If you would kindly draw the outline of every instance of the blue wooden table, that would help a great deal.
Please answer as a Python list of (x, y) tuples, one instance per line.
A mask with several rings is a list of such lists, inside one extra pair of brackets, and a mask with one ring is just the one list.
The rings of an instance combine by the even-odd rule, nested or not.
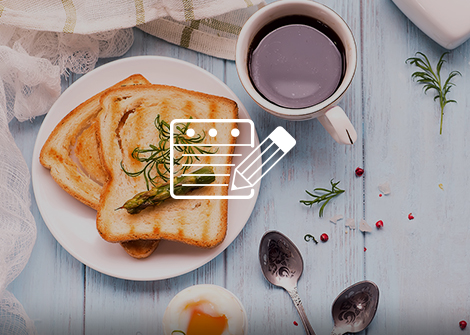
[[(299, 282), (299, 293), (316, 334), (329, 334), (332, 328), (331, 305), (337, 294), (349, 285), (364, 279), (373, 280), (380, 287), (380, 301), (376, 317), (364, 334), (464, 334), (458, 325), (460, 320), (470, 321), (470, 208), (468, 204), (470, 179), (470, 112), (470, 43), (466, 43), (451, 52), (443, 69), (444, 74), (453, 69), (462, 72), (449, 96), (458, 102), (448, 105), (444, 118), (443, 135), (439, 135), (439, 110), (432, 94), (424, 95), (420, 86), (410, 78), (414, 68), (404, 62), (418, 51), (425, 52), (434, 64), (444, 50), (413, 25), (390, 0), (320, 0), (341, 15), (351, 27), (358, 45), (358, 65), (355, 79), (341, 104), (358, 131), (358, 141), (352, 146), (337, 145), (316, 120), (293, 122), (279, 119), (261, 110), (245, 92), (238, 79), (234, 62), (215, 58), (175, 46), (135, 29), (135, 44), (124, 57), (149, 54), (177, 58), (200, 66), (224, 81), (240, 98), (253, 120), (261, 140), (277, 126), (284, 126), (297, 140), (297, 146), (262, 181), (259, 197), (252, 215), (240, 235), (222, 254), (195, 271), (168, 280), (141, 282), (118, 279), (102, 274), (83, 265), (60, 246), (48, 230), (33, 199), (32, 211), (38, 227), (38, 237), (29, 262), (23, 272), (8, 288), (18, 299), (34, 322), (39, 334), (162, 334), (162, 314), (173, 296), (188, 286), (205, 283), (221, 285), (236, 294), (245, 306), (249, 320), (249, 334), (305, 334), (288, 293), (267, 283), (261, 273), (258, 261), (258, 244), (264, 232), (273, 229), (284, 232), (297, 244), (304, 258), (305, 270)], [(318, 214), (318, 207), (308, 208), (298, 202), (306, 198), (305, 189), (328, 186), (332, 178), (346, 191), (328, 205), (322, 218)], [(29, 122), (11, 121), (10, 128), (29, 166), (36, 137), (44, 117), (39, 117)], [(358, 225), (361, 218), (373, 227), (372, 233), (366, 233), (344, 226), (349, 217)], [(326, 232), (330, 238), (328, 242), (316, 244), (303, 240), (306, 233), (317, 237)], [(382, 196), (377, 186), (389, 182), (391, 194)], [(78, 76), (72, 75), (62, 83), (64, 91)], [(365, 170), (363, 177), (356, 177), (354, 171), (359, 166)], [(345, 218), (334, 224), (328, 220), (336, 214)], [(381, 230), (375, 228), (377, 220), (385, 222)], [(99, 66), (113, 59), (100, 60)]]

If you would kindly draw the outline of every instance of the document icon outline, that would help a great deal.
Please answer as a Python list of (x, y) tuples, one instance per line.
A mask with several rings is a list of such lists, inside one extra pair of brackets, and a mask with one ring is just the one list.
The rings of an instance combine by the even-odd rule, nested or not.
[[(170, 167), (170, 193), (173, 199), (249, 199), (253, 197), (255, 192), (253, 188), (296, 144), (296, 140), (281, 126), (277, 127), (268, 137), (255, 148), (254, 124), (250, 119), (175, 119), (170, 124)], [(232, 144), (222, 143), (210, 144), (206, 146), (228, 147), (226, 146), (241, 147), (241, 146), (254, 148), (238, 165), (232, 163), (228, 164), (183, 164), (189, 166), (231, 166), (231, 171), (232, 179), (230, 184), (205, 184), (199, 186), (210, 187), (215, 187), (219, 186), (226, 187), (232, 192), (249, 188), (250, 193), (241, 195), (232, 194), (224, 195), (192, 195), (191, 193), (183, 195), (178, 195), (174, 193), (175, 181), (175, 148), (174, 138), (175, 126), (178, 124), (185, 124), (188, 123), (247, 123), (250, 128), (250, 139), (249, 144), (238, 143)], [(221, 156), (241, 156), (241, 154), (219, 154), (217, 152), (208, 154), (194, 154), (191, 156), (202, 156), (209, 155), (214, 157)], [(196, 146), (193, 144), (176, 144), (180, 147), (189, 146)], [(263, 155), (269, 156), (263, 161)], [(263, 144), (266, 147), (261, 151)], [(264, 166), (266, 171), (261, 172)], [(217, 176), (230, 176), (214, 174)], [(255, 171), (249, 171), (252, 167)], [(268, 166), (269, 161), (273, 164)], [(278, 159), (274, 159), (277, 155)], [(272, 154), (270, 152), (274, 150)]]
[[(221, 147), (226, 147), (230, 146), (235, 147), (249, 147), (253, 148), (255, 145), (255, 132), (253, 120), (248, 119), (176, 119), (171, 121), (170, 126), (170, 194), (172, 198), (177, 199), (249, 199), (253, 197), (255, 192), (252, 188), (249, 194), (237, 195), (232, 194), (224, 195), (205, 195), (203, 196), (190, 194), (180, 195), (174, 194), (174, 188), (175, 166), (174, 162), (175, 158), (175, 148), (174, 137), (175, 127), (177, 124), (196, 123), (228, 123), (247, 124), (250, 130), (249, 137), (249, 144), (237, 143), (233, 144), (221, 143), (214, 144), (214, 146)], [(233, 168), (236, 164), (201, 164), (195, 163), (190, 166), (206, 166), (210, 165), (215, 166), (230, 166)], [(220, 186), (227, 187), (230, 192), (230, 184), (208, 184), (200, 186), (211, 187)], [(213, 153), (209, 155), (216, 157), (219, 156), (225, 156), (229, 155), (234, 157), (242, 155), (240, 154), (221, 154)], [(194, 144), (176, 144), (180, 147), (187, 146), (191, 146)]]

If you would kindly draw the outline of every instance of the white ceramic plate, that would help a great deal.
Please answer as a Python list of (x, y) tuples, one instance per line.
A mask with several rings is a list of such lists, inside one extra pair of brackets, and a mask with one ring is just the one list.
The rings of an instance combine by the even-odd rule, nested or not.
[[(250, 118), (248, 113), (234, 93), (225, 84), (212, 74), (192, 64), (172, 58), (153, 56), (141, 56), (122, 59), (106, 64), (85, 75), (72, 84), (59, 98), (50, 110), (43, 122), (36, 141), (33, 156), (32, 173), (33, 189), (40, 212), (48, 228), (59, 243), (73, 256), (84, 264), (102, 273), (119, 278), (133, 280), (156, 280), (174, 277), (191, 271), (205, 264), (217, 256), (236, 238), (247, 222), (255, 205), (259, 190), (258, 182), (254, 197), (248, 200), (229, 200), (227, 234), (224, 241), (218, 247), (211, 249), (202, 249), (174, 242), (162, 241), (156, 251), (149, 258), (138, 260), (129, 256), (119, 244), (108, 243), (100, 237), (96, 228), (96, 212), (84, 205), (61, 189), (53, 180), (48, 170), (39, 163), (40, 150), (54, 128), (65, 115), (82, 102), (108, 87), (133, 74), (139, 73), (145, 76), (152, 83), (178, 86), (183, 88), (226, 97), (238, 102), (240, 118)], [(251, 151), (251, 147), (237, 147), (235, 152), (245, 155)]]

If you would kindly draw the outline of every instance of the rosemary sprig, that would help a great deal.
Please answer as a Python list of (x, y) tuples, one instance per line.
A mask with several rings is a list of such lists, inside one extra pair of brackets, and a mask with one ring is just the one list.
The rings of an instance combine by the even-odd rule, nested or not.
[[(170, 164), (170, 124), (162, 119), (158, 114), (154, 122), (156, 128), (159, 134), (159, 140), (158, 145), (149, 144), (149, 148), (144, 149), (136, 147), (131, 154), (133, 158), (140, 162), (145, 163), (144, 167), (140, 170), (133, 172), (127, 170), (121, 160), (121, 168), (129, 177), (136, 177), (143, 175), (146, 182), (147, 190), (157, 186), (157, 177), (165, 182), (169, 182)], [(198, 144), (203, 142), (206, 136), (204, 130), (202, 135), (198, 134), (191, 137), (187, 136), (187, 131), (190, 125), (190, 122), (184, 124), (180, 123), (175, 125), (174, 140), (175, 145), (173, 149), (183, 155), (174, 158), (174, 165), (180, 167), (174, 171), (175, 175), (181, 171), (183, 174), (191, 167), (187, 164), (192, 164), (195, 160), (199, 161), (200, 159), (196, 154), (212, 154), (217, 151), (213, 152), (209, 149), (205, 149), (210, 145), (192, 146), (182, 146), (182, 144)]]
[(411, 57), (406, 60), (406, 63), (412, 64), (421, 69), (412, 74), (412, 78), (419, 83), (424, 85), (423, 89), (426, 95), (428, 90), (433, 89), (437, 91), (433, 101), (439, 100), (441, 116), (440, 119), (440, 134), (442, 134), (442, 126), (445, 106), (449, 103), (456, 103), (456, 100), (448, 100), (447, 96), (452, 86), (456, 86), (451, 81), (455, 76), (462, 74), (458, 71), (454, 71), (450, 72), (447, 79), (443, 82), (441, 75), (441, 68), (445, 62), (444, 57), (450, 52), (444, 52), (441, 56), (434, 71), (427, 56), (421, 52), (417, 52), (415, 57)]
[(312, 192), (322, 192), (322, 194), (314, 194), (306, 190), (307, 194), (314, 198), (314, 200), (300, 200), (300, 203), (310, 207), (314, 204), (319, 204), (323, 202), (320, 208), (319, 212), (319, 216), (322, 217), (323, 213), (325, 207), (331, 199), (339, 195), (345, 191), (336, 186), (341, 182), (333, 182), (333, 178), (330, 182), (331, 186), (331, 190), (323, 188), (315, 188)]

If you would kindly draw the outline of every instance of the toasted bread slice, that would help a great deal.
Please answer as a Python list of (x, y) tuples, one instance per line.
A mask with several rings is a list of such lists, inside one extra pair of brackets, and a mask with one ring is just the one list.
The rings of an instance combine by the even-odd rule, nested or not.
[[(118, 242), (137, 239), (166, 239), (206, 248), (214, 247), (222, 242), (226, 234), (227, 222), (227, 199), (207, 200), (204, 196), (226, 195), (229, 187), (215, 186), (207, 186), (192, 192), (192, 195), (199, 195), (203, 199), (169, 199), (156, 207), (150, 207), (137, 214), (128, 214), (126, 210), (116, 210), (136, 194), (147, 189), (144, 176), (130, 177), (121, 168), (122, 161), (127, 171), (137, 171), (143, 168), (142, 163), (133, 158), (131, 154), (136, 147), (147, 148), (151, 144), (158, 145), (159, 137), (154, 122), (157, 116), (169, 123), (175, 119), (238, 119), (238, 108), (236, 103), (229, 99), (164, 85), (145, 85), (131, 88), (126, 87), (109, 91), (101, 97), (102, 111), (98, 118), (98, 137), (100, 143), (102, 163), (109, 178), (104, 185), (97, 217), (97, 228), (100, 234), (108, 242)], [(232, 123), (217, 123), (190, 123), (196, 134), (207, 134), (203, 144), (235, 144), (235, 138), (231, 136), (231, 129), (237, 126)], [(210, 156), (200, 157), (200, 164), (226, 164), (226, 166), (214, 166), (214, 172), (217, 176), (214, 184), (229, 184), (231, 156)], [(217, 154), (233, 154), (233, 146), (219, 146)], [(217, 137), (211, 137), (207, 133), (212, 128), (217, 129)]]
[[(52, 177), (65, 191), (86, 205), (96, 210), (98, 209), (101, 190), (101, 185), (83, 173), (71, 156), (71, 152), (79, 135), (89, 127), (101, 109), (100, 104), (100, 97), (106, 90), (97, 94), (81, 104), (73, 110), (64, 118), (60, 122), (55, 128), (48, 138), (41, 151), (39, 159), (41, 164), (45, 167), (49, 169)], [(138, 85), (150, 83), (141, 75), (133, 75), (109, 88), (112, 89), (125, 85)]]
[[(86, 205), (97, 210), (102, 187), (107, 177), (99, 159), (98, 146), (96, 139), (96, 127), (94, 121), (101, 108), (99, 102), (100, 97), (106, 90), (89, 99), (70, 112), (55, 128), (42, 148), (40, 155), (40, 161), (43, 166), (49, 169), (54, 180), (67, 192)], [(121, 244), (127, 253), (136, 258), (143, 258), (148, 256), (158, 247), (158, 241), (143, 241), (141, 245), (137, 241)], [(111, 87), (110, 89), (132, 85), (150, 84), (142, 75), (133, 75)], [(72, 159), (71, 152), (76, 143), (74, 152), (82, 168)]]

